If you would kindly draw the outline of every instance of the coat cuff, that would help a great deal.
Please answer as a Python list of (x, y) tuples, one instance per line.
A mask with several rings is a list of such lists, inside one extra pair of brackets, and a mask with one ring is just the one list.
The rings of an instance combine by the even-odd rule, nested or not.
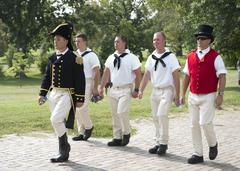
[(75, 94), (76, 100), (76, 102), (79, 102), (84, 103), (85, 97), (85, 95), (83, 95)]
[(40, 91), (39, 95), (42, 96), (46, 96), (48, 92), (48, 90), (46, 89), (41, 88)]

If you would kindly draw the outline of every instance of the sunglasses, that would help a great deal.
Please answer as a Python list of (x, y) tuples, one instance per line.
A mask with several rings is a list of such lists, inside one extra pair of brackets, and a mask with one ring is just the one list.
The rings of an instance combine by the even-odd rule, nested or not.
[(206, 40), (211, 38), (205, 37), (197, 37), (197, 40)]

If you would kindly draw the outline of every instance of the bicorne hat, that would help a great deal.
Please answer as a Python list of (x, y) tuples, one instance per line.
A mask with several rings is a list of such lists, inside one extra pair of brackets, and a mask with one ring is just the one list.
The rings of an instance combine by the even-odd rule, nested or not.
[(204, 36), (209, 37), (211, 40), (211, 44), (214, 40), (213, 31), (213, 27), (209, 25), (199, 25), (197, 31), (197, 33), (193, 34), (196, 36), (194, 37)]
[(59, 35), (63, 37), (68, 40), (68, 42), (67, 47), (71, 50), (73, 50), (73, 47), (71, 43), (71, 39), (72, 35), (71, 37), (73, 30), (73, 25), (69, 23), (65, 23), (58, 25), (50, 34), (54, 36), (57, 35)]

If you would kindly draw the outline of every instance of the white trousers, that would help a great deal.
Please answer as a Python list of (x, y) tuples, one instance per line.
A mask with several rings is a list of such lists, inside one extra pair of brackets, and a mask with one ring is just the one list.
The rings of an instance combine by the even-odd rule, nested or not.
[(70, 91), (58, 89), (53, 88), (53, 89), (50, 93), (48, 100), (49, 100), (49, 106), (51, 113), (51, 117), (50, 119), (53, 127), (58, 137), (61, 137), (66, 131), (67, 133), (67, 129), (65, 125), (65, 122), (68, 116), (69, 112), (71, 108), (71, 98), (69, 92)]
[(130, 126), (129, 116), (128, 114), (129, 110), (129, 106), (131, 99), (132, 85), (125, 85), (127, 86), (117, 87), (112, 87), (109, 92), (109, 100), (112, 114), (113, 134), (113, 138), (118, 139), (122, 139), (122, 136), (125, 135), (130, 134), (131, 129)]
[(91, 129), (93, 125), (91, 119), (90, 120), (89, 110), (88, 105), (89, 107), (90, 100), (92, 95), (93, 85), (94, 84), (93, 79), (86, 79), (85, 97), (85, 100), (83, 106), (80, 108), (76, 108), (76, 117), (78, 128), (78, 132), (83, 135), (86, 128), (87, 129)]
[(153, 88), (152, 94), (151, 97), (151, 105), (153, 120), (155, 126), (156, 132), (155, 136), (157, 145), (162, 144), (166, 145), (167, 143), (168, 145), (169, 135), (169, 121), (168, 114), (173, 100), (174, 94), (174, 90), (172, 87), (168, 87), (166, 88)]
[(216, 137), (213, 126), (213, 121), (215, 113), (215, 105), (216, 93), (211, 93), (203, 95), (200, 95), (194, 94), (190, 92), (189, 94), (188, 101), (188, 105), (191, 123), (192, 138), (194, 151), (193, 154), (200, 156), (203, 156), (203, 147), (202, 143), (201, 126), (203, 130), (207, 140), (209, 147), (211, 147), (215, 146), (217, 142)]

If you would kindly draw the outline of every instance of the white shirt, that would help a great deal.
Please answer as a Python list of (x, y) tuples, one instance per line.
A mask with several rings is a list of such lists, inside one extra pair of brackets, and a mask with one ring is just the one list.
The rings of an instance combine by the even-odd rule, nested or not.
[(114, 54), (121, 55), (116, 52), (108, 57), (105, 63), (105, 67), (109, 68), (111, 77), (111, 82), (112, 82), (114, 86), (120, 86), (133, 83), (136, 77), (135, 73), (133, 71), (141, 67), (141, 64), (137, 56), (131, 53), (130, 52), (127, 48), (125, 51), (125, 53), (129, 53), (120, 59), (121, 60), (120, 67), (121, 68), (114, 67), (114, 63), (113, 65), (114, 59), (115, 59)]
[[(85, 77), (86, 79), (90, 78), (94, 78), (95, 74), (93, 71), (93, 68), (98, 67), (96, 66), (100, 67), (100, 62), (97, 56), (94, 52), (91, 52), (83, 56), (83, 61), (84, 69)], [(86, 50), (82, 52), (78, 49), (77, 51), (81, 56), (84, 52), (88, 51), (91, 51), (90, 47), (89, 49), (88, 47)]]
[(154, 55), (158, 58), (159, 58), (166, 52), (170, 51), (166, 48), (165, 47), (165, 52), (160, 54), (158, 54), (156, 50), (149, 56), (147, 60), (144, 68), (150, 72), (151, 80), (153, 87), (158, 88), (164, 88), (170, 86), (174, 87), (174, 82), (172, 74), (174, 71), (181, 68), (178, 61), (176, 57), (173, 53), (170, 54), (166, 57), (163, 60), (166, 65), (166, 67), (163, 67), (161, 63), (159, 61), (158, 63), (156, 71), (155, 70), (155, 64), (156, 60), (152, 58), (152, 55)]
[[(215, 58), (214, 65), (216, 71), (216, 75), (218, 78), (220, 74), (226, 74), (227, 72), (226, 68), (225, 67), (224, 63), (220, 55), (219, 55)], [(196, 54), (197, 52), (197, 55), (200, 60), (210, 51), (210, 47), (207, 48), (203, 50), (202, 50), (198, 48)], [(183, 71), (185, 74), (189, 75), (188, 62), (188, 60), (186, 60), (185, 66), (183, 70)]]
[[(66, 48), (67, 49), (63, 52), (57, 51), (59, 50), (56, 51), (56, 55), (63, 55), (70, 49)], [(59, 57), (61, 56), (57, 56), (57, 59), (61, 58)]]

